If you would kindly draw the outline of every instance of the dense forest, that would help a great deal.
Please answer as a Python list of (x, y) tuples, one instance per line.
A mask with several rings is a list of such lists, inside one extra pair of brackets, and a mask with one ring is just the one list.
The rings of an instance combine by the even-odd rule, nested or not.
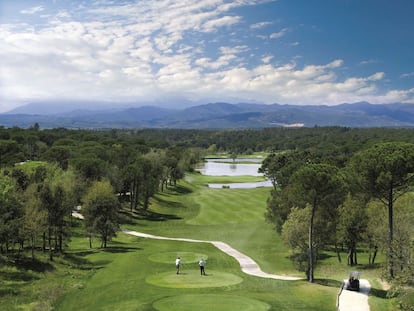
[(387, 258), (384, 273), (387, 279), (398, 284), (400, 289), (412, 284), (414, 272), (412, 263), (414, 246), (412, 225), (414, 216), (411, 193), (414, 173), (414, 130), (406, 129), (321, 127), (296, 129), (280, 128), (249, 130), (229, 130), (115, 129), (106, 131), (57, 129), (42, 129), (36, 124), (28, 129), (14, 128), (0, 128), (0, 251), (3, 259), (23, 250), (30, 250), (29, 254), (34, 259), (37, 251), (48, 252), (51, 261), (57, 253), (62, 253), (71, 234), (70, 215), (75, 206), (82, 205), (85, 218), (85, 229), (89, 233), (91, 247), (94, 237), (98, 237), (103, 248), (119, 228), (120, 220), (117, 212), (121, 204), (132, 210), (147, 211), (155, 194), (175, 185), (189, 171), (206, 156), (220, 154), (245, 155), (261, 152), (268, 154), (260, 170), (274, 183), (266, 215), (294, 252), (292, 258), (300, 269), (304, 270), (310, 283), (314, 278), (313, 272), (321, 251), (327, 247), (334, 247), (338, 252), (338, 260), (342, 260), (339, 249), (348, 251), (347, 262), (350, 266), (358, 264), (358, 249), (363, 248), (369, 250), (369, 264), (374, 264), (378, 251), (384, 252)]

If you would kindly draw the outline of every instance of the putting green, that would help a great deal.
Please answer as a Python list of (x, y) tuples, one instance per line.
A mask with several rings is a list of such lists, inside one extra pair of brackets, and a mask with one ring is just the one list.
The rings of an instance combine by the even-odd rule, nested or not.
[(218, 287), (233, 285), (243, 282), (242, 278), (233, 274), (215, 270), (206, 269), (206, 276), (201, 276), (199, 270), (187, 270), (185, 269), (177, 275), (174, 268), (171, 271), (154, 275), (147, 277), (146, 281), (150, 284), (162, 287), (179, 288), (195, 288)]
[(178, 251), (176, 252), (170, 252), (156, 253), (149, 256), (149, 259), (154, 262), (164, 263), (168, 263), (174, 265), (175, 265), (175, 259), (178, 257), (182, 258), (181, 259), (181, 263), (184, 268), (187, 263), (197, 263), (203, 257), (206, 261), (208, 258), (208, 256), (204, 254), (191, 252), (182, 252)]
[(240, 296), (218, 295), (206, 294), (208, 295), (183, 295), (164, 298), (153, 303), (154, 308), (159, 311), (209, 311), (213, 310), (218, 311), (265, 311), (270, 310), (270, 305), (261, 301)]

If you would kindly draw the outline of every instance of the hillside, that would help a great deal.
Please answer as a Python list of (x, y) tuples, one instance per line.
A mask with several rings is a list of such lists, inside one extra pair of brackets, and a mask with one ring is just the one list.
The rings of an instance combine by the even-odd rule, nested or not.
[(344, 104), (333, 106), (317, 105), (286, 105), (274, 104), (270, 105), (258, 104), (246, 104), (212, 103), (181, 109), (169, 109), (152, 106), (114, 108), (107, 104), (98, 110), (97, 105), (82, 109), (80, 103), (74, 103), (72, 111), (66, 102), (60, 111), (56, 110), (60, 103), (38, 104), (30, 104), (0, 115), (0, 125), (7, 127), (17, 126), (25, 128), (37, 123), (43, 128), (63, 127), (70, 128), (180, 128), (189, 129), (238, 128), (296, 127), (331, 126), (358, 127), (414, 127), (414, 105), (398, 103), (392, 104), (376, 105), (364, 102), (349, 104)]

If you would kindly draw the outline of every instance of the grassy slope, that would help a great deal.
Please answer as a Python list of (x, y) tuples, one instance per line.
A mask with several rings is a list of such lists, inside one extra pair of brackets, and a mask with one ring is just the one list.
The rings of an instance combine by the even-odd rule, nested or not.
[[(318, 285), (310, 286), (303, 282), (289, 282), (260, 279), (244, 275), (234, 260), (207, 244), (146, 240), (122, 235), (117, 240), (118, 247), (107, 251), (93, 254), (85, 257), (101, 267), (91, 278), (85, 280), (85, 285), (80, 288), (75, 288), (60, 301), (56, 310), (152, 310), (152, 304), (168, 297), (180, 296), (188, 294), (208, 294), (246, 297), (263, 302), (278, 310), (331, 310), (334, 304), (336, 289), (326, 288)], [(198, 288), (191, 289), (173, 288), (152, 285), (145, 281), (148, 277), (169, 272), (175, 276), (174, 257), (171, 264), (153, 262), (149, 258), (155, 253), (181, 251), (189, 252), (203, 252), (209, 254), (208, 264), (206, 268), (207, 278), (214, 279), (214, 274), (229, 273), (243, 279), (243, 283), (222, 287)], [(197, 267), (192, 264), (183, 264), (182, 273), (190, 273)], [(139, 249), (131, 249), (131, 245), (139, 245)], [(203, 279), (195, 273), (194, 278)], [(220, 298), (214, 297), (216, 302)], [(216, 308), (216, 310), (228, 310)], [(291, 295), (295, 294), (294, 300)], [(210, 271), (214, 271), (212, 276)]]
[[(0, 296), (5, 310), (46, 310), (57, 300), (56, 310), (155, 310), (153, 305), (166, 308), (176, 296), (179, 302), (188, 301), (191, 295), (211, 295), (212, 302), (218, 303), (218, 296), (223, 296), (223, 311), (226, 302), (242, 297), (248, 299), (244, 303), (254, 302), (263, 303), (276, 310), (333, 310), (340, 281), (348, 271), (345, 264), (338, 265), (335, 255), (329, 253), (316, 272), (319, 284), (309, 284), (304, 281), (291, 282), (263, 279), (244, 275), (235, 260), (219, 251), (209, 244), (151, 240), (119, 234), (105, 251), (88, 249), (88, 241), (79, 227), (70, 244), (70, 251), (65, 258), (57, 258), (53, 264), (55, 268), (25, 275), (27, 282), (12, 284), (0, 283)], [(202, 186), (207, 180), (194, 173), (174, 191), (168, 191), (158, 196), (151, 207), (151, 214), (144, 218), (134, 213), (133, 220), (123, 227), (155, 234), (176, 237), (190, 237), (198, 239), (222, 240), (254, 258), (266, 272), (304, 276), (294, 269), (288, 257), (289, 253), (270, 225), (264, 221), (265, 204), (269, 189), (212, 189)], [(146, 280), (160, 274), (175, 273), (173, 255), (170, 264), (150, 259), (175, 254), (208, 254), (207, 274), (211, 271), (231, 274), (243, 279), (243, 283), (220, 287), (182, 289), (151, 285)], [(375, 296), (371, 297), (372, 311), (393, 310), (383, 297), (384, 293), (378, 289), (379, 283), (373, 282)], [(182, 273), (191, 273), (197, 269), (193, 261), (187, 263), (183, 257)], [(365, 271), (369, 276), (379, 272), (377, 271)], [(5, 267), (1, 267), (0, 272), (5, 277)], [(198, 309), (196, 305), (189, 308)]]

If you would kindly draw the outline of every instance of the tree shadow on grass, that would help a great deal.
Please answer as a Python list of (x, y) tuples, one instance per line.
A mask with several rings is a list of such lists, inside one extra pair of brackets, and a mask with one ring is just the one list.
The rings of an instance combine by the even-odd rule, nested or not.
[(168, 206), (168, 208), (183, 208), (185, 207), (182, 203), (178, 202), (171, 201), (163, 199), (164, 198), (156, 197), (157, 201), (161, 203), (163, 205)]
[(179, 220), (183, 218), (173, 214), (163, 214), (152, 211), (146, 210), (141, 210), (136, 212), (142, 217), (140, 218), (145, 220), (152, 221), (160, 221), (175, 220)]
[(369, 294), (371, 295), (379, 298), (385, 299), (389, 298), (387, 296), (387, 291), (382, 289), (372, 288), (371, 287)]
[(132, 225), (137, 223), (135, 222), (141, 220), (158, 221), (177, 220), (182, 219), (182, 218), (174, 214), (168, 214), (158, 213), (153, 211), (141, 209), (138, 209), (131, 212), (131, 211), (122, 210), (120, 213), (121, 220), (119, 221), (123, 224), (130, 224)]
[(125, 211), (127, 210), (121, 210), (119, 213), (119, 222), (123, 224), (133, 225), (136, 224), (137, 221), (142, 219), (140, 216), (135, 213), (130, 211), (131, 210)]
[(123, 253), (134, 252), (138, 250), (141, 250), (141, 248), (133, 247), (118, 247), (110, 246), (108, 247), (100, 249), (104, 252), (111, 253)]
[(342, 286), (342, 282), (337, 280), (331, 279), (315, 279), (314, 282), (316, 284), (323, 286), (329, 287), (340, 288)]
[(176, 185), (174, 186), (169, 186), (168, 189), (169, 191), (174, 192), (178, 194), (188, 194), (193, 192), (193, 190), (187, 187), (180, 185)]
[(10, 286), (8, 286), (8, 287), (0, 289), (0, 297), (7, 296), (15, 296), (19, 295), (20, 291), (17, 290), (17, 289)]
[(0, 273), (0, 277), (2, 280), (17, 281), (22, 281), (27, 282), (39, 279), (40, 278), (36, 276), (29, 272), (29, 271), (20, 270), (18, 271), (1, 271)]
[(7, 269), (0, 271), (0, 279), (15, 282), (23, 281), (24, 282), (29, 282), (34, 280), (38, 280), (40, 278), (34, 273), (42, 273), (54, 270), (54, 267), (48, 262), (43, 262), (35, 258), (33, 259), (25, 257), (21, 257), (17, 258), (14, 258), (12, 263), (3, 263), (4, 266), (8, 266), (17, 268), (9, 271)]
[(45, 272), (54, 270), (54, 268), (52, 264), (48, 262), (43, 262), (35, 258), (34, 259), (26, 257), (20, 257), (15, 260), (14, 264), (18, 269), (27, 270), (31, 270), (37, 272)]
[(376, 270), (380, 268), (381, 266), (381, 264), (377, 263), (373, 264), (360, 264), (353, 267), (358, 267), (358, 270)]
[(325, 260), (333, 257), (337, 257), (336, 256), (325, 253), (322, 253), (318, 254), (318, 260)]
[(85, 269), (90, 269), (93, 265), (90, 261), (85, 258), (84, 257), (93, 253), (95, 253), (95, 251), (81, 251), (83, 252), (69, 253), (64, 254), (64, 258), (68, 261), (69, 265), (75, 266), (78, 269), (84, 270)]

